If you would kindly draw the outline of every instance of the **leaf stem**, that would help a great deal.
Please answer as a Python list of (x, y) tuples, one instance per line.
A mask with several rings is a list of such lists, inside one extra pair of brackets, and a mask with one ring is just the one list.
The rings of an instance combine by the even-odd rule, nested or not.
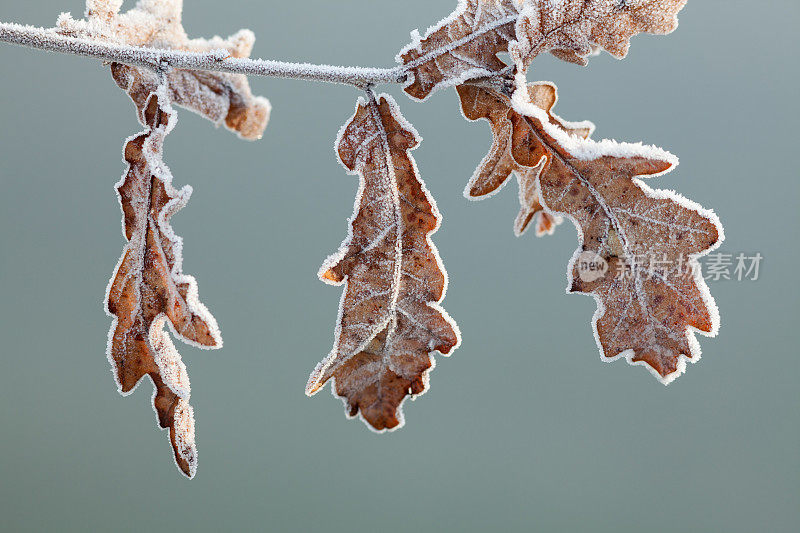
[(407, 78), (404, 67), (380, 68), (347, 67), (230, 57), (227, 51), (221, 49), (207, 53), (198, 53), (173, 50), (119, 45), (63, 35), (56, 30), (16, 24), (0, 22), (0, 41), (41, 50), (64, 53), (146, 68), (159, 72), (167, 68), (210, 71), (259, 76), (306, 80), (352, 85), (362, 89), (378, 84), (403, 83)]

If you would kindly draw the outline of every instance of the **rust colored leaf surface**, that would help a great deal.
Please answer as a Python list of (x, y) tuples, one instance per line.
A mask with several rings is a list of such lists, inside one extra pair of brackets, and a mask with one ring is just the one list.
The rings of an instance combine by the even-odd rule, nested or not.
[[(716, 335), (719, 323), (717, 310), (696, 264), (696, 258), (714, 249), (723, 239), (721, 224), (713, 213), (673, 193), (651, 189), (638, 178), (669, 172), (677, 162), (673, 156), (657, 148), (606, 141), (596, 142), (579, 135), (569, 135), (569, 129), (551, 114), (553, 99), (530, 91), (518, 77), (519, 88), (511, 100), (500, 95), (460, 90), (467, 118), (487, 118), (492, 126), (496, 144), (508, 143), (514, 165), (531, 169), (542, 208), (552, 215), (568, 217), (578, 227), (581, 245), (575, 252), (569, 268), (569, 291), (593, 295), (599, 304), (593, 323), (599, 348), (605, 360), (611, 361), (623, 357), (631, 363), (644, 365), (666, 385), (684, 371), (686, 361), (695, 362), (701, 354), (694, 333)], [(491, 152), (481, 168), (492, 158)], [(511, 126), (502, 122), (504, 115)]]
[[(460, 98), (462, 112), (467, 119), (473, 121), (483, 119), (489, 122), (493, 138), (491, 149), (470, 180), (464, 192), (467, 198), (477, 200), (497, 194), (513, 172), (516, 176), (519, 189), (520, 211), (514, 225), (515, 232), (518, 236), (523, 234), (531, 222), (536, 218), (536, 235), (540, 236), (553, 233), (561, 218), (545, 212), (539, 200), (537, 178), (544, 167), (544, 163), (531, 167), (525, 167), (516, 163), (511, 153), (511, 142), (512, 124), (507, 115), (511, 105), (510, 99), (497, 91), (473, 85), (461, 85), (456, 88)], [(531, 102), (546, 112), (550, 123), (568, 134), (587, 139), (595, 127), (589, 122), (566, 122), (551, 111), (558, 100), (556, 86), (548, 82), (538, 82), (528, 86), (528, 95)]]
[(510, 54), (519, 69), (524, 70), (534, 58), (542, 53), (549, 52), (564, 60), (585, 65), (586, 57), (602, 48), (618, 58), (626, 57), (632, 36), (641, 33), (666, 34), (676, 30), (678, 23), (677, 14), (684, 6), (687, 0), (579, 0), (554, 2), (547, 0), (536, 1), (526, 0), (516, 27), (517, 40), (510, 49)]
[(117, 187), (123, 214), (123, 230), (128, 243), (118, 264), (107, 292), (107, 311), (114, 319), (109, 336), (108, 354), (120, 392), (125, 395), (133, 391), (143, 377), (149, 375), (155, 387), (153, 402), (161, 428), (167, 428), (177, 464), (184, 474), (193, 478), (197, 464), (193, 412), (189, 402), (190, 386), (186, 368), (164, 327), (168, 325), (177, 336), (186, 342), (204, 348), (217, 348), (221, 346), (220, 334), (215, 320), (198, 299), (197, 285), (193, 277), (182, 274), (182, 240), (172, 231), (169, 219), (186, 204), (192, 191), (189, 185), (177, 191), (172, 185), (172, 177), (162, 160), (163, 139), (175, 124), (175, 113), (169, 106), (166, 88), (162, 87), (147, 98), (140, 120), (146, 125), (146, 130), (128, 139), (123, 150), (128, 169)]
[[(57, 29), (64, 34), (112, 42), (118, 44), (205, 53), (224, 49), (231, 58), (249, 57), (255, 38), (250, 30), (242, 30), (226, 39), (216, 37), (209, 39), (189, 39), (182, 26), (182, 0), (141, 0), (130, 10), (120, 15), (121, 0), (87, 0), (86, 20), (74, 20), (67, 13), (58, 19)], [(271, 107), (267, 99), (252, 95), (246, 75), (173, 69), (166, 74), (171, 102), (194, 112), (218, 125), (223, 125), (243, 138), (252, 140), (260, 138), (268, 121)], [(111, 69), (113, 77), (119, 87), (127, 92), (136, 106), (140, 117), (149, 96), (159, 85), (159, 76), (148, 70), (112, 62)]]
[(631, 37), (639, 33), (667, 34), (677, 28), (677, 14), (685, 4), (685, 0), (460, 0), (457, 9), (449, 16), (427, 31), (423, 39), (417, 32), (412, 33), (413, 41), (398, 54), (397, 60), (405, 66), (410, 75), (405, 91), (415, 99), (426, 99), (435, 89), (462, 84), (468, 80), (495, 75), (508, 67), (497, 55), (508, 51), (518, 71), (525, 71), (536, 56), (548, 52), (563, 60), (586, 65), (586, 57), (603, 49), (618, 57), (627, 55)]
[(447, 355), (459, 344), (459, 335), (454, 322), (440, 306), (446, 287), (446, 274), (430, 237), (438, 228), (441, 218), (433, 200), (420, 177), (410, 153), (420, 142), (417, 133), (400, 114), (392, 98), (383, 94), (379, 100), (359, 101), (355, 114), (342, 130), (337, 145), (339, 158), (348, 171), (359, 176), (360, 186), (348, 236), (337, 253), (326, 260), (320, 271), (320, 278), (327, 283), (344, 286), (333, 349), (311, 374), (306, 391), (311, 396), (332, 379), (335, 394), (344, 400), (349, 417), (360, 415), (367, 424), (378, 431), (395, 429), (403, 424), (401, 405), (407, 396), (419, 396), (427, 389), (429, 372), (434, 366), (433, 352)]
[(413, 74), (405, 90), (410, 96), (423, 100), (437, 88), (457, 85), (465, 80), (494, 74), (507, 66), (496, 55), (508, 51), (509, 43), (515, 39), (515, 26), (519, 13), (517, 0), (460, 0), (457, 8), (452, 14), (430, 29), (422, 39), (417, 32), (412, 33), (413, 41), (399, 53), (397, 59)]

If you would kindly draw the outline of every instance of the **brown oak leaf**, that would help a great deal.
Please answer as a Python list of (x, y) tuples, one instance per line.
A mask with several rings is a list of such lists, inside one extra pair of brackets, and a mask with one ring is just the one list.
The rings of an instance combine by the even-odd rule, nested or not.
[[(229, 57), (240, 58), (249, 57), (256, 37), (248, 30), (242, 30), (226, 39), (216, 36), (210, 39), (189, 39), (182, 25), (182, 0), (140, 0), (130, 11), (120, 14), (122, 0), (86, 0), (86, 20), (76, 20), (65, 14), (58, 18), (57, 29), (63, 34), (126, 45), (206, 53), (223, 49)], [(242, 138), (251, 140), (260, 138), (267, 124), (271, 110), (270, 101), (252, 94), (246, 76), (239, 74), (171, 69), (166, 74), (171, 102), (197, 113), (217, 125), (223, 124)], [(118, 86), (127, 92), (136, 106), (140, 117), (151, 93), (155, 91), (160, 81), (158, 75), (150, 70), (116, 63), (111, 63), (112, 75)]]
[(667, 34), (675, 30), (678, 25), (677, 13), (685, 6), (687, 0), (601, 0), (543, 1), (525, 0), (516, 27), (517, 41), (509, 48), (510, 55), (520, 70), (525, 70), (535, 57), (545, 52), (550, 52), (564, 60), (584, 65), (588, 56), (602, 49), (619, 58), (626, 57), (632, 36), (640, 33)]
[(412, 75), (404, 90), (415, 99), (425, 99), (437, 88), (457, 85), (469, 79), (492, 75), (508, 66), (498, 58), (497, 54), (508, 51), (509, 43), (516, 39), (515, 25), (519, 15), (519, 0), (460, 0), (457, 9), (449, 16), (435, 26), (428, 29), (423, 39), (416, 30), (412, 34), (413, 41), (398, 53), (397, 59)]
[(407, 396), (415, 397), (424, 393), (428, 385), (428, 374), (434, 364), (432, 353), (450, 354), (460, 341), (456, 325), (439, 304), (444, 297), (447, 279), (437, 251), (429, 238), (439, 226), (441, 217), (418, 172), (410, 153), (420, 142), (418, 134), (402, 116), (391, 97), (382, 94), (378, 102), (370, 91), (370, 100), (359, 99), (355, 114), (341, 131), (337, 144), (338, 157), (348, 171), (359, 176), (360, 184), (348, 236), (337, 253), (327, 259), (320, 270), (320, 280), (335, 285), (344, 285), (333, 350), (311, 373), (306, 391), (310, 395), (321, 389), (328, 380), (334, 379), (334, 393), (344, 400), (349, 417), (360, 415), (367, 424), (378, 431), (395, 429), (403, 424), (402, 404)]
[(114, 319), (109, 335), (108, 354), (119, 390), (124, 395), (130, 394), (145, 375), (149, 375), (155, 387), (153, 402), (161, 428), (168, 428), (176, 462), (181, 471), (192, 478), (197, 468), (193, 411), (189, 402), (190, 386), (186, 368), (164, 327), (167, 323), (175, 335), (190, 344), (204, 348), (219, 348), (222, 342), (216, 321), (199, 300), (195, 279), (182, 273), (182, 239), (175, 234), (168, 220), (187, 203), (192, 189), (188, 186), (178, 190), (173, 187), (171, 174), (162, 159), (163, 140), (175, 124), (176, 116), (170, 105), (166, 87), (162, 86), (147, 99), (140, 119), (147, 129), (125, 141), (124, 158), (128, 165), (125, 175), (117, 185), (123, 216), (123, 231), (128, 242), (107, 290), (107, 311)]
[(423, 38), (418, 31), (412, 32), (413, 41), (398, 53), (397, 59), (410, 75), (405, 90), (413, 98), (424, 99), (437, 89), (461, 84), (472, 79), (497, 75), (509, 67), (497, 56), (502, 53), (509, 53), (518, 71), (525, 71), (533, 59), (541, 53), (548, 52), (563, 60), (581, 64), (586, 64), (586, 57), (604, 49), (618, 57), (626, 56), (632, 35), (644, 32), (659, 34), (669, 33), (677, 27), (677, 14), (687, 1), (685, 0), (460, 0), (456, 11), (428, 30)]
[(696, 258), (714, 249), (723, 239), (722, 228), (715, 214), (672, 192), (652, 189), (638, 178), (666, 173), (678, 163), (674, 156), (662, 150), (638, 144), (622, 144), (606, 140), (598, 142), (568, 134), (552, 117), (547, 106), (543, 109), (532, 103), (529, 91), (520, 74), (513, 99), (484, 99), (483, 104), (497, 106), (491, 113), (498, 117), (505, 113), (511, 123), (511, 153), (516, 164), (535, 170), (541, 206), (550, 214), (569, 217), (579, 230), (580, 245), (570, 262), (568, 291), (593, 295), (599, 304), (592, 323), (603, 360), (611, 361), (624, 357), (632, 364), (646, 365), (665, 385), (685, 371), (686, 361), (696, 362), (700, 356), (700, 348), (694, 334), (716, 335), (719, 325), (717, 309), (698, 268)]
[[(493, 137), (492, 147), (465, 188), (464, 195), (473, 200), (484, 199), (497, 193), (505, 184), (512, 173), (516, 175), (519, 188), (520, 210), (513, 228), (518, 236), (523, 234), (532, 220), (536, 219), (536, 236), (553, 233), (561, 218), (545, 212), (539, 200), (537, 178), (543, 168), (543, 164), (529, 168), (517, 164), (511, 154), (511, 136), (512, 126), (508, 113), (511, 103), (510, 99), (496, 90), (469, 84), (457, 86), (463, 116), (472, 121), (483, 119), (489, 122)], [(585, 139), (593, 133), (594, 125), (589, 122), (574, 123), (565, 121), (551, 112), (558, 99), (556, 86), (548, 82), (539, 82), (527, 85), (530, 102), (546, 112), (550, 123), (567, 133)]]

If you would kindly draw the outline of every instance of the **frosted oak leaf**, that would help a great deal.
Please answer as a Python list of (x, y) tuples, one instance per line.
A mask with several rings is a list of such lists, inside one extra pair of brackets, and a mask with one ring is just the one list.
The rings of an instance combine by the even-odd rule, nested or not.
[[(516, 90), (512, 100), (495, 100), (497, 117), (504, 111), (511, 123), (511, 153), (516, 164), (537, 170), (537, 184), (542, 207), (550, 214), (568, 217), (579, 230), (580, 246), (574, 254), (568, 270), (568, 291), (593, 295), (599, 304), (593, 322), (596, 339), (604, 360), (612, 361), (624, 356), (631, 364), (643, 364), (666, 385), (685, 370), (686, 361), (695, 362), (701, 355), (695, 332), (715, 336), (720, 325), (717, 310), (696, 264), (696, 258), (714, 249), (723, 239), (722, 227), (713, 213), (673, 193), (649, 188), (639, 177), (659, 175), (672, 169), (678, 163), (674, 156), (658, 148), (604, 141), (597, 142), (567, 133), (564, 128), (553, 122), (551, 114), (533, 103), (522, 76), (518, 76)], [(579, 257), (593, 256), (592, 264), (603, 263), (600, 275), (581, 276)]]
[[(250, 56), (255, 38), (250, 30), (243, 30), (225, 39), (216, 36), (210, 39), (190, 39), (182, 27), (182, 0), (140, 0), (130, 11), (120, 14), (121, 0), (86, 0), (86, 20), (75, 20), (67, 13), (59, 17), (56, 28), (62, 34), (125, 45), (206, 53), (213, 52), (225, 53), (226, 57), (243, 58)], [(197, 113), (217, 125), (222, 124), (245, 139), (257, 139), (261, 137), (269, 118), (271, 107), (267, 99), (252, 95), (246, 76), (239, 74), (171, 69), (166, 74), (170, 98), (173, 103)], [(150, 70), (112, 62), (111, 67), (112, 75), (118, 86), (127, 92), (136, 106), (140, 116), (149, 96), (159, 84), (159, 76)]]
[(517, 40), (512, 45), (509, 52), (518, 69), (524, 71), (535, 57), (545, 52), (549, 52), (564, 60), (583, 65), (587, 62), (586, 58), (602, 49), (619, 58), (627, 56), (632, 36), (640, 33), (667, 34), (675, 30), (678, 25), (677, 13), (683, 8), (687, 0), (526, 0), (516, 25)]
[(562, 60), (585, 65), (587, 57), (603, 49), (620, 58), (627, 54), (631, 37), (642, 32), (665, 34), (677, 28), (677, 14), (687, 0), (459, 0), (456, 10), (421, 36), (418, 31), (412, 32), (412, 42), (399, 52), (397, 59), (410, 74), (405, 90), (413, 98), (424, 99), (439, 88), (458, 85), (475, 78), (505, 75), (511, 71), (511, 67), (498, 58), (498, 54), (509, 53), (517, 71), (524, 72), (538, 54), (549, 52)]
[(306, 392), (312, 395), (332, 379), (335, 394), (344, 400), (349, 416), (359, 415), (376, 431), (391, 430), (403, 424), (401, 405), (407, 396), (416, 397), (427, 390), (429, 372), (434, 366), (433, 351), (448, 355), (459, 344), (459, 334), (454, 322), (440, 306), (446, 289), (446, 276), (436, 249), (429, 238), (439, 226), (441, 218), (434, 201), (422, 182), (410, 153), (420, 142), (418, 134), (400, 114), (392, 98), (383, 94), (377, 101), (370, 91), (370, 101), (360, 99), (355, 114), (340, 132), (337, 149), (340, 160), (349, 172), (359, 176), (360, 184), (348, 236), (337, 253), (326, 260), (320, 271), (321, 281), (344, 287), (333, 350), (311, 373)]
[(112, 277), (106, 296), (107, 311), (114, 319), (109, 335), (108, 354), (119, 390), (124, 395), (131, 393), (144, 376), (149, 376), (155, 387), (153, 402), (161, 428), (168, 428), (176, 462), (181, 471), (192, 478), (197, 468), (193, 410), (189, 403), (190, 385), (185, 366), (165, 328), (167, 324), (179, 338), (190, 344), (204, 348), (219, 348), (222, 342), (216, 321), (199, 300), (195, 279), (182, 273), (182, 241), (171, 228), (168, 219), (186, 204), (191, 193), (189, 185), (179, 190), (173, 187), (171, 174), (162, 159), (163, 140), (175, 124), (175, 113), (170, 106), (166, 88), (162, 86), (146, 100), (140, 119), (147, 130), (128, 139), (123, 150), (128, 169), (117, 187), (123, 214), (123, 230), (128, 243)]
[(507, 66), (496, 54), (508, 51), (509, 43), (516, 38), (515, 27), (519, 12), (520, 0), (459, 0), (458, 6), (453, 13), (428, 30), (423, 39), (416, 30), (412, 34), (413, 41), (398, 53), (397, 59), (412, 75), (404, 90), (415, 99), (425, 99), (437, 88), (457, 85), (469, 79), (491, 75), (499, 72)]
[[(457, 87), (462, 112), (465, 118), (472, 121), (483, 119), (489, 123), (492, 132), (493, 142), (489, 152), (478, 167), (463, 193), (469, 199), (478, 200), (494, 195), (505, 185), (512, 173), (516, 175), (519, 188), (520, 211), (515, 222), (514, 229), (518, 236), (523, 234), (535, 218), (536, 236), (552, 234), (563, 219), (545, 212), (539, 199), (537, 178), (544, 166), (524, 167), (516, 163), (511, 153), (511, 139), (512, 125), (508, 115), (511, 104), (510, 98), (495, 89), (466, 84)], [(551, 112), (557, 101), (557, 88), (549, 82), (539, 82), (528, 85), (528, 97), (532, 103), (546, 112), (550, 123), (567, 133), (584, 139), (589, 137), (595, 128), (591, 122), (567, 122)]]

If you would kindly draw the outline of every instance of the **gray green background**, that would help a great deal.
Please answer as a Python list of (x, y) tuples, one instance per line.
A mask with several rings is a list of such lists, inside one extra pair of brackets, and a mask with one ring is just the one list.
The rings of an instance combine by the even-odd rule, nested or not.
[[(453, 90), (439, 93), (424, 105), (410, 101), (396, 86), (388, 88), (425, 140), (414, 156), (445, 218), (435, 239), (451, 277), (445, 306), (463, 330), (463, 345), (451, 358), (439, 358), (428, 395), (406, 405), (406, 427), (392, 434), (374, 435), (359, 421), (346, 421), (341, 403), (326, 391), (310, 400), (302, 394), (308, 374), (330, 348), (340, 291), (316, 280), (317, 266), (343, 239), (357, 184), (335, 161), (332, 146), (337, 130), (351, 114), (357, 94), (352, 88), (273, 79), (252, 79), (253, 90), (270, 98), (274, 115), (262, 141), (249, 144), (185, 111), (165, 150), (177, 184), (194, 185), (192, 201), (172, 222), (185, 241), (185, 270), (198, 278), (201, 297), (221, 324), (226, 346), (218, 353), (180, 347), (191, 376), (200, 456), (199, 476), (187, 482), (174, 467), (166, 434), (157, 431), (147, 383), (126, 399), (118, 395), (104, 354), (108, 321), (100, 300), (123, 245), (114, 184), (122, 174), (121, 149), (123, 138), (139, 130), (131, 104), (97, 61), (0, 46), (0, 531), (152, 531), (399, 532), (403, 531), (796, 532), (800, 523), (800, 408), (798, 341), (798, 125), (796, 36), (800, 7), (795, 0), (691, 0), (673, 36), (636, 38), (629, 58), (621, 63), (604, 54), (584, 69), (545, 58), (538, 60), (529, 78), (555, 80), (562, 90), (558, 112), (567, 119), (595, 121), (598, 136), (655, 143), (681, 156), (681, 167), (650, 184), (676, 190), (717, 212), (727, 227), (724, 251), (764, 254), (760, 280), (711, 284), (724, 321), (719, 338), (702, 339), (703, 359), (667, 389), (640, 367), (600, 362), (589, 324), (595, 305), (591, 298), (564, 295), (565, 267), (576, 245), (576, 230), (565, 224), (552, 238), (513, 237), (512, 224), (517, 208), (515, 185), (483, 203), (469, 203), (460, 193), (490, 143), (488, 127), (462, 120)], [(186, 1), (185, 26), (192, 36), (228, 34), (247, 26), (257, 34), (255, 57), (388, 67), (414, 27), (424, 29), (454, 9), (456, 0), (251, 2)], [(83, 12), (80, 0), (1, 1), (0, 20), (51, 26), (60, 11)]]

